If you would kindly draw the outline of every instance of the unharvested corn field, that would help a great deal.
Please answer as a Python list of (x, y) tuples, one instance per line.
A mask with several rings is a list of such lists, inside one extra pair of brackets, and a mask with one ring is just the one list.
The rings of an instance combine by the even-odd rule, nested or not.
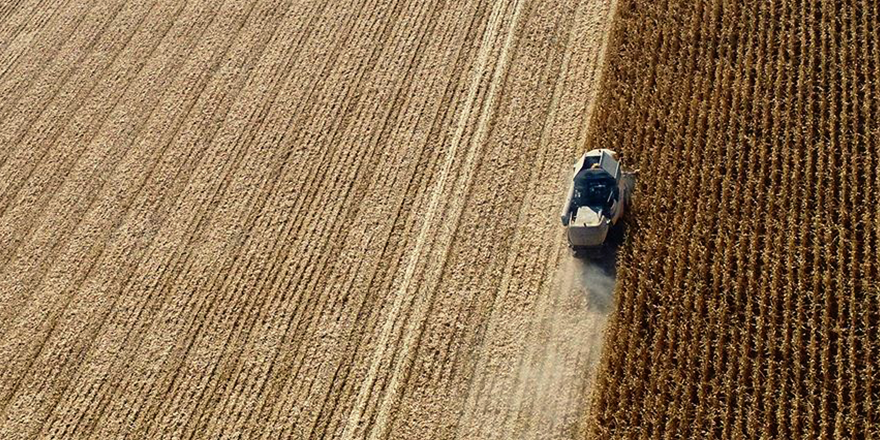
[(880, 278), (878, 274), (880, 235), (880, 21), (877, 1), (677, 1), (639, 2), (620, 0), (607, 51), (606, 64), (588, 145), (607, 145), (626, 153), (641, 169), (637, 198), (617, 274), (616, 313), (609, 324), (589, 431), (596, 438), (880, 438)]
[(6, 0), (0, 8), (0, 439), (261, 438), (571, 438), (584, 432), (593, 367), (598, 361), (613, 281), (604, 271), (569, 259), (556, 216), (566, 184), (563, 173), (582, 151), (613, 5), (604, 0), (319, 0)]

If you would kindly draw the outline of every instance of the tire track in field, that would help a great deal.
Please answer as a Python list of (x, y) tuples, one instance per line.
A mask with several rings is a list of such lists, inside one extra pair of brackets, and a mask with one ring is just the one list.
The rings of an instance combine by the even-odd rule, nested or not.
[[(290, 167), (290, 171), (294, 171), (298, 168), (300, 168), (300, 166), (295, 165)], [(349, 162), (345, 160), (341, 161), (339, 161), (331, 160), (331, 163), (341, 162), (344, 163)], [(344, 152), (344, 148), (340, 150)], [(309, 197), (305, 197), (305, 199), (309, 199)], [(282, 205), (286, 203), (282, 201)], [(317, 201), (313, 203), (321, 203)], [(335, 174), (332, 172), (328, 173), (331, 174)], [(341, 198), (344, 199), (344, 196)], [(287, 179), (286, 177), (285, 180)]]
[[(483, 364), (477, 367), (475, 378), (486, 382), (479, 390), (471, 390), (465, 416), (474, 418), (479, 430), (462, 436), (496, 436), (503, 438), (565, 438), (577, 435), (591, 376), (598, 357), (606, 315), (611, 303), (612, 278), (597, 267), (560, 254), (560, 245), (565, 240), (559, 237), (555, 222), (545, 220), (535, 224), (549, 206), (556, 206), (565, 184), (553, 179), (561, 165), (582, 153), (571, 139), (583, 139), (583, 123), (573, 124), (565, 120), (584, 121), (589, 118), (597, 83), (596, 77), (604, 46), (601, 37), (583, 50), (589, 61), (583, 74), (575, 75), (570, 72), (572, 52), (566, 52), (554, 80), (555, 84), (538, 143), (543, 147), (529, 178), (530, 186), (519, 213), (516, 232), (493, 308), (480, 360)], [(583, 13), (587, 23), (581, 28), (575, 15), (566, 36), (569, 43), (601, 36), (612, 4), (595, 2), (571, 4), (573, 10)], [(507, 402), (502, 406), (500, 423), (491, 423), (494, 406), (500, 402)], [(520, 316), (535, 316), (525, 332), (521, 332)], [(505, 363), (517, 364), (508, 385), (503, 384), (508, 372)], [(567, 77), (588, 78), (582, 85), (567, 84)], [(538, 295), (533, 304), (515, 297)], [(581, 102), (580, 106), (570, 110), (574, 102)], [(526, 311), (516, 309), (525, 305)]]
[[(410, 183), (407, 189), (409, 201), (407, 207), (409, 211), (405, 217), (399, 217), (400, 230), (394, 232), (392, 236), (400, 248), (406, 249), (418, 235), (423, 204), (430, 196), (429, 190), (432, 186), (429, 180), (440, 173), (439, 168), (449, 147), (448, 143), (456, 131), (456, 122), (459, 118), (460, 107), (470, 105), (464, 98), (468, 96), (468, 92), (471, 79), (476, 73), (477, 66), (472, 66), (472, 62), (480, 58), (480, 46), (471, 44), (471, 48), (459, 58), (455, 71), (460, 72), (451, 78), (462, 78), (455, 86), (447, 90), (449, 103), (446, 113), (435, 123), (428, 141), (428, 147), (434, 145), (426, 159), (420, 161), (419, 166), (426, 168), (424, 174)], [(357, 350), (362, 353), (359, 358), (368, 361), (376, 349), (374, 335), (382, 329), (380, 323), (388, 305), (382, 306), (380, 301), (388, 301), (381, 297), (375, 299), (374, 311), (369, 312), (369, 327), (359, 338)], [(381, 277), (375, 282), (381, 291), (393, 292), (394, 280), (406, 261), (407, 251), (392, 256), (393, 264), (389, 264), (380, 272)], [(480, 4), (465, 36), (473, 41), (482, 41), (480, 37), (488, 27), (490, 21), (485, 19), (491, 14), (488, 5)], [(358, 384), (363, 382), (372, 364), (366, 361), (355, 373), (355, 380), (348, 379), (349, 401), (357, 397)], [(394, 252), (393, 241), (385, 245), (383, 252)], [(344, 425), (337, 430), (345, 429)], [(375, 400), (371, 405), (375, 407)]]
[[(258, 276), (262, 269), (250, 267), (253, 259), (242, 256), (250, 253), (251, 251), (237, 253), (236, 257), (237, 261), (240, 257), (244, 266), (233, 263), (233, 266), (236, 267), (230, 275), (224, 276), (223, 285), (220, 289), (224, 291), (243, 288), (245, 286), (251, 286), (251, 282), (243, 283), (238, 280), (242, 273), (256, 273), (256, 275), (250, 275), (247, 277)], [(265, 219), (270, 224), (280, 221), (271, 219), (274, 209), (270, 208), (267, 216), (262, 216), (258, 219), (254, 219), (261, 221), (252, 228), (247, 229), (255, 231), (249, 234), (247, 241), (243, 243), (243, 248), (249, 248), (252, 242), (260, 243), (254, 246), (260, 246), (264, 247), (268, 245), (273, 245), (278, 244), (273, 240), (269, 242), (263, 241), (258, 241), (258, 238), (264, 236), (262, 231), (266, 224), (261, 220)], [(253, 309), (255, 307), (260, 309), (262, 302), (267, 299), (264, 297), (259, 297), (256, 306), (253, 305), (249, 306), (242, 305), (241, 308)], [(236, 321), (241, 317), (233, 315), (231, 317), (224, 311), (214, 313), (221, 313), (225, 322), (228, 319), (233, 319)], [(271, 189), (263, 193), (267, 196), (281, 194), (277, 190)], [(272, 187), (277, 187), (280, 179), (276, 177), (268, 179), (268, 182), (274, 182)], [(194, 343), (194, 345), (202, 347), (206, 346), (210, 347), (210, 344), (201, 343)], [(224, 351), (229, 345), (229, 338), (226, 342), (220, 345), (224, 347)], [(199, 336), (199, 339), (209, 338), (212, 331), (208, 331), (206, 337)], [(297, 166), (284, 165), (287, 168), (295, 170)], [(275, 206), (280, 204), (273, 201), (272, 203), (268, 203), (268, 206)], [(277, 172), (281, 174), (284, 170), (280, 167)], [(237, 328), (242, 327), (236, 323), (232, 327)], [(271, 249), (265, 253), (276, 253)], [(228, 292), (234, 295), (242, 292)], [(283, 206), (286, 204), (281, 201), (280, 205)], [(248, 301), (249, 298), (245, 298), (244, 301)], [(251, 314), (249, 309), (247, 315)], [(228, 335), (231, 339), (232, 334)], [(291, 126), (294, 124), (286, 124)], [(274, 236), (270, 234), (268, 237)], [(241, 287), (233, 287), (237, 285)], [(184, 379), (182, 382), (185, 383)]]
[[(357, 255), (376, 255), (370, 259), (339, 258), (325, 269), (327, 274), (340, 273), (324, 283), (326, 287), (322, 296), (329, 296), (332, 303), (322, 315), (324, 323), (317, 328), (328, 328), (327, 335), (335, 335), (315, 342), (321, 345), (314, 352), (336, 351), (331, 360), (323, 360), (320, 369), (323, 379), (314, 379), (311, 384), (328, 384), (325, 391), (321, 391), (314, 397), (305, 397), (310, 401), (321, 402), (315, 425), (297, 435), (326, 436), (335, 431), (339, 432), (344, 428), (341, 424), (350, 408), (351, 387), (345, 384), (357, 383), (359, 379), (365, 372), (361, 365), (351, 365), (357, 362), (357, 351), (369, 353), (369, 348), (361, 342), (375, 329), (375, 319), (368, 326), (361, 322), (355, 323), (354, 319), (364, 311), (367, 303), (377, 300), (369, 298), (373, 283), (380, 283), (379, 273), (386, 258), (384, 253), (393, 251), (387, 246), (392, 230), (376, 231), (375, 227), (384, 210), (392, 209), (394, 218), (400, 218), (402, 199), (410, 190), (414, 180), (424, 171), (400, 161), (413, 154), (418, 156), (411, 162), (417, 166), (426, 147), (425, 140), (414, 141), (409, 134), (409, 124), (423, 120), (422, 124), (431, 124), (424, 136), (430, 135), (445, 118), (439, 118), (439, 106), (435, 112), (429, 109), (433, 106), (411, 108), (409, 101), (419, 102), (420, 95), (411, 96), (406, 102), (405, 121), (412, 121), (400, 125), (388, 139), (391, 144), (421, 146), (416, 152), (404, 151), (402, 157), (384, 159), (363, 203), (368, 208), (351, 223), (354, 236), (350, 233), (346, 236), (341, 254), (346, 256)], [(434, 49), (433, 45), (445, 46), (450, 34), (454, 36), (455, 29), (448, 27), (440, 38), (430, 38), (432, 48), (425, 51), (431, 54), (444, 54), (443, 49)], [(448, 86), (455, 83), (447, 82), (444, 100), (447, 107), (452, 97)], [(337, 344), (334, 340), (345, 341), (343, 350), (333, 349)], [(408, 184), (401, 190), (396, 189), (398, 179)], [(381, 225), (380, 229), (391, 228), (397, 220)], [(448, 75), (441, 76), (427, 75), (432, 78), (448, 81)], [(458, 61), (451, 66), (460, 69), (461, 55), (456, 55)], [(424, 119), (425, 110), (434, 115), (434, 119)], [(446, 18), (437, 18), (441, 23), (437, 25), (442, 31)], [(436, 65), (434, 61), (423, 61), (426, 67)], [(311, 373), (297, 372), (302, 376), (311, 376)], [(421, 86), (420, 89), (430, 89), (436, 86)], [(337, 339), (339, 332), (347, 336)], [(315, 395), (310, 386), (309, 395)], [(346, 292), (335, 296), (333, 292)], [(470, 25), (477, 21), (476, 15)], [(472, 34), (469, 29), (464, 36)], [(406, 139), (398, 140), (402, 135)], [(351, 301), (357, 305), (350, 306)], [(322, 278), (329, 275), (318, 275)]]
[[(344, 163), (346, 162), (345, 160), (339, 161), (341, 160), (331, 160), (330, 163)], [(308, 196), (304, 196), (304, 198), (298, 198), (301, 200), (308, 200), (309, 198)], [(336, 173), (332, 171), (331, 171), (328, 174), (332, 175)], [(304, 241), (304, 243), (309, 243), (305, 241)]]
[[(369, 198), (389, 159), (377, 162), (376, 143), (381, 139), (387, 139), (393, 123), (400, 124), (400, 112), (414, 96), (403, 93), (406, 85), (412, 82), (414, 69), (421, 61), (428, 35), (437, 25), (438, 16), (437, 9), (443, 6), (443, 2), (430, 4), (428, 9), (415, 14), (403, 12), (397, 15), (411, 16), (419, 21), (414, 27), (420, 31), (414, 33), (407, 31), (412, 27), (402, 24), (395, 30), (395, 34), (409, 35), (402, 50), (392, 47), (382, 50), (394, 56), (401, 54), (411, 68), (403, 71), (403, 77), (386, 79), (382, 77), (373, 80), (378, 83), (388, 83), (390, 87), (375, 99), (385, 108), (378, 116), (381, 124), (372, 124), (355, 130), (370, 130), (363, 136), (369, 137), (372, 151), (364, 164), (360, 164), (356, 180), (365, 183), (351, 189), (346, 197), (365, 207), (349, 214), (330, 232), (332, 251), (324, 255), (342, 254), (341, 258), (330, 260), (320, 265), (321, 269), (304, 282), (312, 283), (321, 293), (311, 315), (320, 318), (311, 322), (297, 344), (304, 353), (299, 364), (294, 367), (296, 376), (307, 380), (296, 381), (291, 396), (296, 410), (305, 421), (293, 422), (296, 427), (295, 436), (310, 436), (319, 420), (331, 383), (322, 379), (335, 369), (327, 358), (336, 356), (318, 356), (322, 352), (334, 353), (337, 349), (338, 332), (332, 322), (339, 322), (342, 304), (336, 304), (340, 295), (346, 297), (352, 293), (349, 289), (339, 287), (333, 279), (326, 279), (335, 272), (331, 268), (338, 264), (350, 267), (352, 252), (348, 247), (363, 242), (355, 234), (363, 229), (376, 230), (360, 222), (377, 204), (370, 202)], [(345, 138), (356, 139), (362, 136), (357, 131), (345, 134)], [(386, 69), (379, 71), (384, 75), (397, 74), (396, 69)], [(320, 405), (303, 405), (299, 402), (310, 402), (320, 402)], [(358, 277), (370, 277), (368, 273), (360, 272)], [(388, 197), (388, 191), (383, 191), (383, 199)], [(373, 114), (368, 120), (376, 120), (377, 116)], [(313, 339), (317, 333), (322, 335), (320, 339)], [(347, 229), (339, 228), (339, 225), (349, 225)], [(386, 156), (390, 151), (379, 149)], [(374, 106), (368, 103), (363, 106), (369, 108)], [(390, 62), (382, 62), (384, 67)], [(379, 126), (375, 130), (369, 126)]]
[[(344, 160), (342, 161), (333, 161), (334, 163), (339, 162), (343, 163), (348, 162)], [(292, 169), (296, 169), (297, 167), (295, 166), (293, 167), (292, 168)], [(332, 172), (331, 173), (332, 175)]]
[[(406, 266), (400, 286), (396, 290), (394, 303), (382, 329), (369, 371), (360, 389), (351, 415), (342, 436), (345, 440), (366, 435), (372, 438), (384, 438), (387, 433), (390, 408), (398, 403), (403, 373), (410, 368), (410, 351), (417, 342), (416, 338), (424, 322), (428, 298), (418, 303), (415, 319), (410, 318), (411, 308), (407, 306), (407, 327), (402, 337), (403, 363), (394, 363), (390, 379), (389, 391), (383, 394), (375, 423), (366, 432), (362, 419), (365, 405), (375, 383), (380, 365), (385, 363), (392, 331), (401, 315), (404, 301), (409, 294), (409, 288), (421, 259), (428, 231), (440, 229), (434, 223), (441, 197), (445, 191), (450, 172), (477, 94), (478, 84), (487, 71), (490, 49), (489, 42), (503, 36), (504, 42), (497, 62), (492, 68), (492, 79), (488, 85), (488, 91), (479, 116), (474, 140), (468, 147), (461, 175), (456, 175), (457, 185), (452, 189), (456, 194), (468, 191), (471, 176), (476, 165), (476, 157), (488, 130), (487, 123), (494, 110), (494, 100), (499, 86), (505, 77), (510, 48), (513, 42), (518, 18), (522, 9), (522, 3), (518, 1), (513, 5), (509, 27), (502, 31), (501, 21), (508, 6), (500, 2), (495, 4), (489, 28), (485, 34), (477, 62), (479, 67), (473, 81), (450, 148), (446, 153), (437, 184), (432, 190), (425, 217), (409, 261)], [(460, 207), (450, 218), (443, 218), (447, 222), (456, 223), (461, 211)], [(463, 198), (452, 196), (451, 200), (460, 200)], [(430, 298), (430, 289), (427, 294)]]
[[(307, 290), (311, 289), (311, 287), (306, 287)], [(313, 280), (317, 278), (312, 277)], [(295, 375), (293, 376), (288, 376), (291, 377), (295, 377)], [(291, 281), (287, 281), (288, 284)], [(282, 361), (282, 365), (284, 363), (286, 363)], [(271, 399), (267, 400), (270, 401), (271, 401)], [(309, 257), (305, 257), (303, 258), (307, 258)]]
[[(412, 400), (410, 411), (422, 411), (433, 412), (444, 411), (440, 409), (432, 411), (420, 406), (425, 402), (429, 402), (436, 399), (435, 394), (432, 390), (434, 386), (432, 382), (436, 380), (437, 374), (442, 374), (446, 377), (447, 372), (445, 367), (443, 371), (437, 371), (449, 362), (459, 362), (455, 359), (459, 356), (467, 358), (468, 345), (467, 341), (460, 341), (466, 336), (462, 335), (458, 335), (461, 331), (461, 326), (460, 322), (467, 319), (468, 314), (476, 313), (466, 308), (462, 310), (463, 316), (447, 318), (445, 315), (454, 312), (458, 306), (453, 306), (458, 302), (454, 299), (450, 298), (443, 301), (444, 306), (434, 310), (438, 310), (438, 316), (433, 317), (430, 332), (427, 337), (432, 338), (427, 341), (430, 345), (424, 349), (426, 353), (422, 354), (420, 347), (419, 355), (426, 366), (419, 366), (420, 369), (424, 368), (428, 370), (423, 373), (419, 371), (418, 376), (410, 379), (410, 383), (417, 384), (421, 387), (425, 387), (426, 391), (419, 398), (419, 400)], [(553, 169), (550, 173), (551, 178), (552, 188), (548, 189), (545, 188), (543, 192), (543, 198), (547, 199), (549, 195), (549, 203), (543, 202), (544, 207), (539, 211), (543, 212), (547, 206), (551, 206), (555, 205), (557, 196), (556, 181), (552, 178), (556, 176), (556, 168), (560, 162), (568, 162), (572, 154), (563, 154), (558, 158), (548, 161)], [(458, 287), (454, 280), (457, 274), (455, 270), (451, 270), (444, 275), (444, 282), (445, 290), (449, 290), (448, 295), (455, 295), (459, 298), (462, 294), (467, 295), (467, 283), (462, 280), (462, 286)], [(466, 280), (465, 276), (470, 276), (474, 280), (479, 280), (490, 277), (495, 272), (490, 266), (485, 272), (481, 273), (475, 270), (469, 275), (463, 275), (462, 278)], [(413, 417), (406, 417), (406, 423), (401, 423), (400, 428), (395, 429), (395, 434), (405, 438), (415, 434), (402, 434), (398, 432), (398, 429), (408, 429), (411, 424), (420, 422), (413, 420)], [(566, 150), (571, 147), (571, 139), (577, 137), (578, 129), (574, 129), (575, 136), (562, 136), (562, 142)], [(436, 341), (437, 337), (449, 340), (445, 345), (446, 348), (440, 347), (440, 354), (435, 353), (431, 354), (431, 349), (438, 344), (443, 344), (442, 339), (440, 342)], [(480, 211), (484, 211), (488, 207), (483, 199), (490, 196), (480, 196), (482, 197), (474, 202)], [(456, 324), (452, 328), (454, 332), (452, 337), (443, 334), (450, 332), (449, 327), (444, 328), (442, 324), (437, 323), (437, 321), (446, 321), (448, 319), (451, 323), (448, 325)], [(472, 241), (472, 248), (481, 250), (492, 245), (483, 244), (478, 241)], [(549, 242), (555, 251), (557, 243), (555, 235), (548, 240), (537, 239), (538, 242)], [(447, 387), (453, 387), (455, 382), (451, 382), (444, 385), (436, 385), (438, 389), (433, 391), (444, 392)], [(482, 281), (479, 287), (473, 286), (474, 289), (494, 289), (486, 281)], [(516, 185), (509, 186), (502, 181), (500, 184), (507, 191), (518, 191)], [(480, 218), (496, 218), (500, 216), (494, 214), (490, 211), (485, 211)], [(490, 157), (507, 156), (503, 151), (487, 153)], [(509, 165), (497, 165), (512, 173), (517, 174)], [(451, 347), (454, 347), (461, 343), (461, 354), (456, 353)], [(469, 259), (480, 261), (481, 259), (476, 252), (473, 252), (474, 257), (468, 257)], [(522, 315), (525, 313), (509, 312), (510, 316), (517, 316)], [(515, 253), (515, 250), (508, 251), (503, 245), (498, 248), (507, 252)], [(555, 266), (548, 271), (551, 278), (555, 272)], [(488, 252), (487, 258), (492, 259), (492, 251), (483, 251), (483, 253)], [(494, 234), (499, 236), (495, 239), (503, 239), (500, 231)], [(501, 212), (506, 212), (507, 206), (502, 204)], [(521, 71), (515, 75), (519, 75), (528, 76), (530, 75)], [(536, 274), (534, 278), (538, 279), (542, 279), (542, 275)], [(540, 24), (540, 20), (534, 25), (525, 25), (538, 27)], [(432, 428), (426, 428), (426, 432), (433, 432)], [(536, 50), (543, 54), (544, 51), (536, 48)], [(533, 143), (530, 141), (526, 141), (527, 145)], [(511, 146), (512, 151), (518, 147)], [(466, 249), (470, 246), (466, 245), (462, 247)], [(518, 134), (513, 134), (512, 137), (517, 137)], [(442, 376), (444, 380), (448, 380), (453, 381)], [(482, 189), (483, 194), (488, 190)], [(433, 374), (432, 376), (423, 376), (423, 375)], [(541, 202), (537, 202), (536, 205), (541, 205)], [(550, 226), (554, 231), (556, 227)], [(462, 370), (467, 371), (467, 366)], [(573, 124), (577, 127), (581, 124)], [(543, 217), (539, 213), (537, 217)], [(468, 251), (456, 251), (466, 253)], [(527, 269), (524, 273), (530, 273)], [(527, 293), (530, 297), (533, 293)], [(536, 93), (540, 94), (543, 92), (539, 91)], [(525, 61), (518, 61), (519, 64)], [(481, 263), (488, 266), (488, 263)], [(523, 32), (528, 32), (525, 28)], [(514, 114), (518, 113), (518, 110), (513, 113)], [(539, 144), (539, 142), (534, 142), (534, 144)], [(494, 181), (492, 177), (489, 181)], [(456, 326), (460, 330), (455, 330)], [(479, 349), (475, 351), (479, 354)], [(555, 61), (549, 61), (551, 64)], [(511, 87), (517, 87), (512, 84)], [(435, 332), (441, 332), (439, 335)], [(510, 75), (514, 75), (513, 71)], [(515, 116), (521, 118), (523, 116)], [(526, 251), (527, 255), (530, 251)], [(459, 292), (455, 291), (459, 288)], [(401, 414), (400, 418), (404, 417)], [(541, 8), (536, 6), (537, 9)], [(503, 137), (498, 139), (504, 139)], [(498, 163), (494, 161), (492, 163)], [(545, 177), (543, 180), (547, 180)], [(490, 188), (488, 191), (492, 191)], [(461, 271), (465, 273), (469, 272)], [(483, 178), (485, 182), (485, 177)], [(437, 348), (432, 349), (437, 350)]]
[[(10, 15), (36, 33), (20, 57), (14, 53), (0, 87), (11, 100), (0, 101), (0, 145), (0, 241), (11, 244), (0, 251), (0, 301), (9, 306), (0, 311), (0, 369), (0, 437), (184, 437), (188, 438), (267, 437), (454, 437), (478, 358), (492, 354), (472, 351), (496, 313), (478, 289), (528, 289), (551, 284), (555, 237), (530, 256), (525, 231), (543, 231), (529, 220), (555, 201), (556, 181), (545, 179), (570, 146), (573, 130), (553, 136), (554, 148), (546, 151), (549, 125), (556, 124), (557, 90), (579, 80), (569, 61), (574, 7), (592, 0), (570, 0), (564, 5), (535, 2), (360, 0), (337, 2), (274, 0), (160, 0), (150, 3), (67, 3), (44, 15)], [(513, 216), (511, 225), (477, 229), (483, 212)], [(497, 432), (534, 434), (507, 415)], [(533, 394), (530, 382), (519, 381), (517, 402)], [(442, 395), (423, 406), (415, 398), (433, 390)], [(533, 405), (517, 403), (519, 417), (533, 417)], [(501, 250), (514, 240), (504, 231), (516, 232), (518, 249)], [(474, 266), (466, 271), (448, 268), (450, 261)], [(491, 249), (512, 253), (482, 261)], [(543, 349), (532, 347), (530, 358), (546, 359)], [(452, 300), (460, 287), (468, 292), (461, 304)], [(480, 249), (472, 253), (465, 242), (469, 235)]]

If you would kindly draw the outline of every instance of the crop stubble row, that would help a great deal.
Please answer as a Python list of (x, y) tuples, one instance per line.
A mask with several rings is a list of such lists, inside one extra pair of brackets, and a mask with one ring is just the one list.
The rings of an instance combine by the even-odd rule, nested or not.
[(596, 396), (592, 433), (599, 437), (679, 435), (687, 436), (813, 438), (877, 436), (876, 342), (878, 319), (877, 230), (877, 129), (872, 122), (877, 116), (877, 5), (871, 2), (667, 2), (652, 4), (621, 2), (611, 40), (602, 95), (593, 121), (591, 142), (612, 145), (630, 154), (642, 168), (638, 198), (632, 218), (634, 235), (620, 265), (618, 315), (611, 326)]
[[(571, 340), (547, 334), (552, 319), (568, 310), (548, 306), (574, 297), (576, 289), (561, 286), (555, 268), (560, 256), (559, 232), (551, 222), (560, 189), (558, 170), (574, 158), (593, 89), (609, 3), (591, 0), (494, 2), (434, 0), (262, 1), (44, 2), (23, 0), (0, 10), (0, 241), (0, 333), (0, 437), (295, 437), (456, 437), (533, 434), (542, 413), (530, 399), (568, 389), (555, 380), (551, 393), (523, 365), (546, 362), (546, 352), (568, 350)], [(553, 437), (572, 435), (584, 398), (577, 392), (556, 400), (566, 419), (541, 435)], [(580, 391), (588, 363), (577, 348), (563, 368)], [(519, 397), (503, 405), (482, 396), (502, 387)], [(534, 328), (539, 341), (517, 336), (521, 348), (506, 340), (511, 330)]]

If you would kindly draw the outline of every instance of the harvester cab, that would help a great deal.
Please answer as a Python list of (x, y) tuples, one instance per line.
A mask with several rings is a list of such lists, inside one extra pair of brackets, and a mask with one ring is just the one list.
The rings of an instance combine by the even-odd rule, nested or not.
[(595, 149), (587, 152), (575, 163), (571, 182), (561, 215), (561, 221), (566, 230), (569, 246), (575, 254), (583, 253), (599, 249), (604, 245), (610, 229), (619, 222), (630, 199), (634, 183), (635, 172), (625, 172), (620, 165), (617, 153), (607, 149)]

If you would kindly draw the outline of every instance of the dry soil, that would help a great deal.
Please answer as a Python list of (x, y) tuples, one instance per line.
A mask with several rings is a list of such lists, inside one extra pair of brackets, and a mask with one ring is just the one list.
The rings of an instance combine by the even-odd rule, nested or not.
[(394, 0), (144, 0), (11, 0), (0, 4), (0, 407), (0, 438), (567, 438), (580, 434), (613, 286), (612, 276), (568, 257), (557, 218), (567, 168), (583, 150), (587, 117), (595, 97), (611, 0), (410, 1)]

